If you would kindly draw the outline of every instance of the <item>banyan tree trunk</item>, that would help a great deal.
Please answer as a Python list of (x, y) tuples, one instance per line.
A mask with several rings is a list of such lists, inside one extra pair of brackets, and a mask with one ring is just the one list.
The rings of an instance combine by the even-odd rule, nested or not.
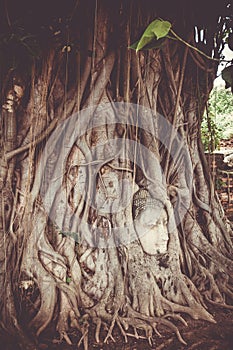
[[(59, 337), (70, 343), (69, 330), (75, 327), (86, 350), (88, 346), (88, 336), (90, 324), (95, 328), (95, 338), (99, 343), (102, 327), (108, 328), (105, 342), (113, 337), (112, 330), (117, 326), (126, 341), (128, 332), (137, 336), (137, 330), (143, 330), (150, 343), (161, 325), (168, 327), (184, 342), (176, 326), (167, 319), (168, 315), (180, 320), (190, 317), (215, 322), (205, 302), (227, 306), (232, 301), (233, 289), (230, 285), (233, 269), (231, 231), (213, 187), (200, 140), (201, 117), (216, 73), (216, 62), (209, 60), (179, 41), (166, 39), (161, 48), (137, 53), (129, 48), (150, 21), (165, 14), (155, 10), (150, 2), (120, 1), (110, 5), (108, 1), (86, 2), (81, 1), (76, 9), (75, 22), (58, 35), (63, 45), (55, 45), (45, 52), (41, 61), (32, 65), (30, 82), (23, 84), (23, 72), (11, 72), (3, 103), (1, 119), (1, 157), (0, 256), (1, 272), (0, 305), (2, 334), (15, 336), (21, 347), (35, 348), (33, 340), (50, 326), (55, 327)], [(186, 29), (185, 39), (192, 45), (196, 45), (191, 24)]]

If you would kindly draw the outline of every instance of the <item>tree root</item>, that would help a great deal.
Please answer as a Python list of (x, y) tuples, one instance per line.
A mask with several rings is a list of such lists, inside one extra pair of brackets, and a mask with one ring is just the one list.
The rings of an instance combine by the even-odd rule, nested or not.
[(88, 350), (88, 330), (86, 330), (83, 334), (78, 343), (77, 346), (79, 348), (83, 342), (84, 350)]
[(220, 303), (210, 300), (206, 295), (206, 300), (211, 304), (219, 307), (231, 310), (233, 310), (233, 305), (229, 305), (224, 303)]
[(107, 343), (109, 338), (111, 338), (115, 343), (115, 340), (113, 340), (112, 333), (113, 329), (115, 325), (118, 312), (119, 311), (116, 311), (114, 316), (110, 327), (107, 335), (105, 339), (104, 338), (104, 343)]
[[(40, 287), (41, 295), (41, 304), (40, 309), (39, 311), (31, 322), (30, 326), (36, 329), (36, 335), (39, 336), (42, 331), (46, 328), (52, 319), (54, 309), (56, 301), (56, 293), (55, 284), (51, 281), (43, 283)], [(48, 298), (48, 294), (49, 292), (50, 296)]]
[(193, 318), (194, 319), (201, 319), (206, 320), (212, 323), (216, 323), (216, 322), (211, 314), (208, 313), (202, 306), (197, 303), (196, 302), (196, 307), (192, 308), (188, 306), (179, 305), (168, 300), (164, 298), (163, 297), (162, 303), (163, 301), (164, 309), (169, 311), (181, 313), (180, 312), (187, 314)]
[(220, 286), (220, 288), (227, 296), (231, 298), (232, 302), (233, 300), (233, 293), (229, 287), (223, 284)]
[[(145, 330), (146, 332), (146, 336), (150, 344), (151, 340), (152, 334), (153, 329), (157, 334), (156, 326), (158, 325), (162, 325), (174, 331), (178, 339), (182, 344), (186, 345), (186, 343), (183, 339), (177, 327), (171, 322), (167, 320), (165, 316), (159, 317), (149, 317), (145, 315), (145, 316), (132, 309), (129, 305), (127, 308), (128, 313), (127, 318), (120, 318), (121, 322), (123, 322), (123, 326), (127, 325), (128, 328), (130, 324), (131, 325), (136, 328)], [(180, 320), (182, 319), (186, 326), (187, 323), (183, 320), (183, 318), (178, 315), (177, 314), (177, 318)], [(143, 321), (143, 323), (140, 322)], [(175, 319), (174, 315), (173, 316)], [(139, 320), (137, 321), (134, 320)]]
[(63, 331), (60, 334), (60, 335), (59, 339), (54, 339), (53, 342), (55, 344), (60, 344), (62, 341), (64, 339), (68, 345), (73, 345), (73, 344), (68, 335), (67, 332)]
[(70, 301), (65, 293), (61, 291), (60, 300), (60, 308), (59, 317), (56, 329), (60, 335), (59, 343), (60, 342), (64, 339), (68, 345), (72, 345), (72, 343), (67, 333), (69, 328), (68, 322), (69, 320), (73, 327), (80, 329), (79, 323), (78, 322), (76, 318), (80, 314), (77, 314), (77, 310), (72, 310), (72, 305)]
[(165, 313), (164, 318), (172, 318), (180, 321), (184, 326), (188, 327), (188, 325), (186, 321), (185, 321), (183, 317), (182, 317), (178, 314), (166, 314)]
[[(144, 315), (132, 309), (131, 305), (126, 305), (124, 309), (124, 315), (122, 316), (119, 315), (119, 310), (116, 311), (112, 317), (110, 327), (103, 321), (103, 318), (107, 317), (109, 322), (110, 315), (105, 313), (104, 311), (99, 310), (98, 316), (93, 317), (92, 313), (89, 315), (85, 315), (81, 318), (85, 318), (85, 322), (81, 326), (82, 337), (79, 341), (78, 346), (85, 342), (88, 335), (88, 328), (89, 326), (87, 318), (90, 316), (92, 320), (96, 325), (95, 336), (96, 343), (100, 343), (100, 333), (102, 325), (107, 331), (107, 334), (103, 342), (106, 343), (110, 340), (115, 343), (115, 340), (112, 333), (115, 326), (118, 326), (119, 330), (123, 337), (126, 344), (128, 341), (128, 337), (132, 337), (136, 339), (142, 339), (147, 340), (151, 347), (153, 346), (152, 337), (154, 332), (160, 339), (162, 336), (156, 327), (161, 326), (166, 327), (176, 334), (177, 338), (181, 344), (186, 345), (187, 344), (181, 335), (177, 326), (176, 326), (170, 321), (166, 318), (172, 318), (176, 320), (181, 322), (183, 325), (188, 326), (186, 322), (183, 317), (178, 314), (170, 313), (165, 315), (161, 317), (156, 317)], [(139, 334), (137, 330), (145, 332), (145, 335)], [(132, 327), (133, 332), (129, 332), (130, 327)]]
[(100, 341), (100, 337), (101, 323), (102, 323), (101, 318), (97, 317), (93, 319), (93, 321), (96, 325), (95, 338), (96, 342), (99, 343)]

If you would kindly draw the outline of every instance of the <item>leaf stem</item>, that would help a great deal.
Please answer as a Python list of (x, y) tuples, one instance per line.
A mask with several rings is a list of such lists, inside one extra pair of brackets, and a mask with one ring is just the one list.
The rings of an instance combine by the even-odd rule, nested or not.
[[(202, 51), (200, 50), (196, 47), (190, 44), (183, 39), (178, 35), (171, 29), (170, 30), (170, 31), (175, 37), (177, 39), (183, 43), (190, 48), (196, 51), (200, 54), (208, 59), (219, 62), (221, 61), (225, 61), (226, 60), (216, 59), (218, 58), (213, 58), (210, 56), (206, 54)], [(229, 62), (231, 61), (226, 61)]]

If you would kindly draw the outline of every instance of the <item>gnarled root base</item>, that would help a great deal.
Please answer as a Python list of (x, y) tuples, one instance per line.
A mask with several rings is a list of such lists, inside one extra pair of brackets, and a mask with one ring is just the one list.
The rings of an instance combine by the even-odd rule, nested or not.
[[(129, 338), (146, 339), (152, 347), (152, 335), (161, 337), (160, 329), (165, 327), (175, 334), (180, 342), (185, 345), (186, 341), (182, 336), (176, 324), (180, 322), (184, 326), (188, 326), (185, 316), (186, 314), (194, 319), (202, 319), (211, 322), (215, 322), (212, 316), (208, 311), (204, 301), (200, 293), (204, 296), (206, 300), (218, 305), (226, 306), (224, 303), (223, 290), (228, 296), (232, 296), (232, 290), (222, 284), (221, 291), (217, 285), (219, 285), (209, 271), (194, 259), (196, 264), (195, 271), (202, 271), (213, 282), (209, 285), (210, 291), (205, 284), (206, 291), (194, 273), (194, 282), (200, 287), (200, 292), (189, 278), (181, 273), (174, 261), (176, 256), (169, 249), (167, 254), (151, 256), (144, 253), (140, 243), (136, 241), (125, 247), (87, 249), (87, 255), (80, 246), (83, 258), (80, 266), (76, 257), (64, 266), (61, 262), (69, 250), (69, 256), (77, 249), (70, 238), (64, 236), (68, 250), (62, 249), (60, 243), (60, 255), (50, 247), (50, 256), (46, 255), (47, 260), (38, 260), (33, 265), (35, 282), (40, 292), (40, 300), (35, 303), (35, 310), (40, 305), (39, 310), (32, 320), (31, 325), (38, 335), (47, 327), (50, 322), (56, 322), (56, 329), (60, 337), (53, 341), (60, 343), (63, 339), (68, 345), (73, 344), (69, 335), (70, 329), (77, 329), (80, 338), (77, 346), (83, 345), (85, 350), (88, 350), (88, 340), (90, 324), (95, 324), (95, 339), (97, 343), (102, 342), (106, 343), (115, 341), (113, 333), (114, 328), (118, 328), (126, 343)], [(40, 281), (39, 275), (45, 267), (49, 277), (53, 276), (49, 284)], [(59, 267), (51, 264), (56, 258), (60, 263)], [(28, 262), (28, 272), (32, 269)], [(89, 284), (91, 288), (86, 288), (85, 283)], [(101, 338), (102, 334), (106, 334), (103, 340)], [(216, 289), (213, 295), (213, 285)], [(48, 307), (49, 311), (50, 319), (48, 319)], [(67, 280), (67, 275), (72, 276)], [(88, 267), (93, 266), (92, 271)], [(105, 273), (100, 273), (105, 269)], [(218, 296), (217, 300), (213, 296)], [(60, 305), (56, 309), (55, 305)], [(55, 270), (52, 266), (56, 266)]]

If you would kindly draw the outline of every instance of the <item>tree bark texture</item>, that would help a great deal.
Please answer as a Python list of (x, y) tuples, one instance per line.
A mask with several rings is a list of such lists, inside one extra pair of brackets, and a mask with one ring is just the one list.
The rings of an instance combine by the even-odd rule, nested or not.
[[(186, 323), (185, 316), (215, 322), (208, 310), (206, 302), (230, 307), (233, 295), (231, 280), (233, 271), (231, 229), (214, 190), (200, 140), (200, 127), (202, 115), (216, 72), (216, 62), (207, 59), (180, 42), (167, 39), (159, 49), (136, 53), (128, 47), (137, 40), (150, 21), (162, 15), (150, 2), (122, 1), (111, 3), (107, 1), (82, 2), (78, 4), (76, 21), (58, 34), (62, 44), (47, 50), (40, 62), (35, 62), (31, 69), (31, 82), (23, 83), (23, 72), (12, 72), (9, 76), (10, 87), (5, 92), (1, 117), (1, 175), (0, 238), (1, 292), (0, 305), (2, 333), (15, 335), (20, 346), (32, 349), (37, 346), (29, 338), (35, 334), (38, 338), (48, 326), (55, 326), (59, 339), (70, 343), (69, 330), (76, 327), (85, 350), (88, 349), (89, 324), (95, 324), (95, 338), (99, 343), (101, 328), (107, 328), (106, 342), (113, 338), (113, 328), (117, 326), (126, 341), (129, 335), (137, 336), (138, 330), (143, 330), (150, 344), (154, 333), (158, 335), (160, 324), (176, 332), (180, 342), (185, 343), (177, 328), (167, 317)], [(78, 140), (74, 139), (68, 153), (63, 144), (48, 150), (48, 141), (54, 130), (61, 130), (69, 118), (89, 108), (97, 109), (102, 107), (103, 113), (98, 112), (98, 125), (90, 126)], [(154, 116), (148, 130), (133, 124), (130, 103), (139, 106), (144, 111), (149, 110)], [(106, 104), (111, 112), (124, 101), (130, 119), (126, 124), (116, 117), (117, 123), (108, 123), (104, 110)], [(42, 184), (46, 183), (41, 162), (45, 148), (49, 155), (46, 165), (46, 176), (60, 175), (61, 187), (54, 193), (50, 183), (41, 190)], [(134, 239), (117, 241), (115, 228), (133, 226)], [(97, 204), (112, 203), (116, 199), (127, 202), (121, 211), (101, 211)], [(165, 140), (156, 137), (162, 127), (158, 113), (173, 127)], [(186, 41), (195, 46), (194, 29), (186, 24)], [(53, 199), (49, 212), (45, 209), (44, 198)], [(133, 159), (126, 159), (131, 150), (131, 143), (136, 147)], [(212, 32), (208, 32), (206, 51), (211, 47)], [(144, 156), (143, 149), (154, 156), (154, 162)], [(92, 179), (92, 167), (98, 163), (96, 176)], [(70, 127), (79, 128), (78, 116)], [(96, 205), (89, 206), (90, 195)], [(118, 153), (116, 143), (118, 139), (121, 146)], [(140, 168), (136, 162), (136, 157), (140, 157)], [(78, 222), (72, 219), (73, 214), (79, 218)], [(22, 303), (26, 295), (30, 302)], [(161, 210), (156, 218), (158, 206)], [(183, 27), (178, 23), (177, 30)], [(115, 244), (110, 243), (111, 236)]]

